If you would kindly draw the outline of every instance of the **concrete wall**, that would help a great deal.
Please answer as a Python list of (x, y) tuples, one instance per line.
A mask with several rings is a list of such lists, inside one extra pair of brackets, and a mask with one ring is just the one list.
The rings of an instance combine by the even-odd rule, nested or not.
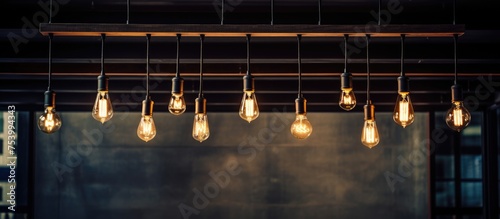
[(428, 158), (422, 157), (428, 132), (428, 115), (423, 113), (417, 114), (415, 123), (405, 129), (395, 125), (390, 113), (377, 113), (377, 120), (382, 142), (371, 150), (361, 144), (360, 139), (363, 117), (362, 113), (310, 113), (308, 116), (314, 128), (312, 135), (306, 140), (295, 140), (289, 130), (294, 117), (293, 113), (262, 113), (258, 119), (250, 124), (240, 119), (237, 113), (209, 113), (211, 136), (207, 141), (200, 143), (191, 138), (193, 114), (189, 113), (177, 117), (166, 113), (156, 113), (154, 116), (158, 132), (156, 138), (146, 144), (135, 135), (140, 113), (116, 113), (114, 118), (103, 126), (92, 118), (89, 112), (79, 113), (62, 113), (63, 126), (58, 133), (49, 136), (38, 131), (36, 150), (36, 219), (106, 219), (171, 218), (257, 219), (376, 218), (426, 218), (428, 213)]

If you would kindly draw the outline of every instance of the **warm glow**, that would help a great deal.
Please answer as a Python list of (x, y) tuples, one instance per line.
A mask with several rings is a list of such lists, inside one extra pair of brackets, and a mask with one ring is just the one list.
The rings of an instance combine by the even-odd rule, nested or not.
[(468, 110), (463, 106), (463, 102), (459, 101), (457, 101), (453, 103), (451, 108), (447, 111), (446, 116), (446, 122), (449, 127), (454, 130), (459, 132), (467, 127), (470, 122), (471, 118), (471, 116)]
[(196, 114), (194, 118), (192, 135), (194, 139), (200, 142), (204, 141), (204, 140), (208, 139), (208, 138), (210, 134), (209, 126), (208, 122), (208, 118), (206, 114), (200, 113), (201, 114)]
[(342, 90), (339, 102), (339, 106), (343, 109), (347, 111), (349, 111), (353, 109), (356, 105), (356, 99), (353, 91), (351, 90), (353, 89), (342, 89)]
[(174, 115), (180, 115), (184, 113), (186, 109), (186, 104), (183, 96), (181, 95), (172, 95), (168, 107), (170, 113)]
[(109, 95), (107, 91), (99, 91), (97, 95), (95, 103), (92, 111), (92, 115), (94, 119), (102, 123), (103, 123), (111, 119), (113, 115), (113, 110), (111, 102)]
[(45, 110), (43, 114), (39, 117), (38, 122), (38, 127), (41, 131), (46, 133), (49, 134), (53, 133), (59, 130), (62, 125), (62, 122), (60, 117), (56, 113), (54, 108), (49, 106)]
[(402, 126), (404, 128), (414, 122), (414, 112), (410, 97), (408, 93), (400, 93), (396, 101), (396, 105), (394, 109), (393, 115), (393, 119), (397, 124)]
[(364, 126), (362, 132), (361, 140), (364, 145), (370, 148), (374, 147), (375, 146), (379, 143), (379, 136), (378, 131), (375, 120), (367, 120), (364, 122)]
[(154, 121), (152, 116), (142, 116), (137, 130), (137, 134), (139, 138), (146, 142), (147, 142), (154, 138), (156, 134), (156, 129)]
[(297, 138), (300, 139), (304, 139), (308, 137), (309, 137), (312, 132), (313, 129), (311, 124), (308, 120), (305, 114), (297, 114), (296, 116), (296, 120), (292, 123), (291, 130), (292, 135)]
[(254, 120), (259, 116), (259, 110), (256, 97), (254, 92), (244, 92), (239, 112), (240, 117), (245, 120), (249, 122), (249, 123)]

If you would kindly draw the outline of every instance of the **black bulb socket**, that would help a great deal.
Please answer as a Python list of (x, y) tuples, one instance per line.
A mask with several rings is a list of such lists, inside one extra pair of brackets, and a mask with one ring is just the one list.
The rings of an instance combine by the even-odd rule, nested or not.
[(97, 77), (98, 84), (98, 88), (97, 91), (108, 91), (108, 84), (109, 78), (104, 75), (104, 73), (101, 73), (101, 75)]
[(408, 93), (409, 91), (409, 78), (405, 76), (401, 76), (397, 78), (398, 84), (398, 92), (401, 93)]
[(51, 90), (48, 90), (44, 92), (44, 108), (51, 107), (55, 107), (55, 98), (56, 94), (55, 92)]
[(462, 87), (460, 85), (456, 84), (455, 83), (452, 87), (451, 85), (452, 102), (463, 101), (463, 96)]
[(307, 103), (306, 99), (301, 96), (296, 99), (295, 98), (295, 102), (296, 114), (302, 115), (300, 114), (306, 114), (307, 110), (306, 109), (306, 101)]
[(364, 119), (365, 121), (370, 120), (375, 120), (375, 106), (370, 102), (365, 105), (364, 106)]
[(183, 90), (184, 82), (183, 78), (179, 77), (176, 77), (172, 78), (172, 94), (175, 95), (182, 96), (183, 94)]
[(206, 99), (202, 96), (195, 99), (195, 114), (206, 114)]
[(352, 83), (352, 74), (348, 72), (345, 72), (341, 74), (341, 89), (346, 89), (351, 88), (351, 90), (353, 86)]
[(146, 97), (148, 98), (142, 101), (142, 116), (152, 116), (153, 114), (153, 109), (154, 101), (152, 101), (150, 97)]
[(254, 90), (254, 77), (248, 73), (247, 74), (247, 75), (243, 77), (243, 91), (246, 92), (253, 92)]

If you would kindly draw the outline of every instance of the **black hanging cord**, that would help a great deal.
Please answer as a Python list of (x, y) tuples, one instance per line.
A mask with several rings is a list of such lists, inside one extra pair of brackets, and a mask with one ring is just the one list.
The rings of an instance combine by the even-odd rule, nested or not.
[(150, 61), (150, 56), (149, 58), (150, 52), (150, 46), (151, 34), (148, 34), (146, 35), (147, 39), (147, 66), (146, 70), (147, 68), (146, 89), (146, 98), (149, 98), (149, 79), (150, 73), (149, 75)]
[(270, 4), (271, 18), (271, 25), (274, 25), (274, 0), (270, 0)]
[(246, 36), (247, 48), (247, 75), (248, 75), (252, 74), (250, 72), (250, 46), (251, 34), (247, 34)]
[(205, 36), (204, 34), (200, 34), (200, 68), (199, 85), (199, 93), (198, 98), (201, 98), (203, 95), (203, 47)]
[(224, 23), (224, 14), (225, 4), (225, 0), (220, 0), (222, 1), (221, 12), (221, 25), (225, 24)]
[(370, 36), (368, 33), (366, 36), (367, 45), (366, 43), (367, 61), (367, 104), (370, 104), (371, 100), (370, 99), (370, 66), (369, 49)]
[(349, 36), (348, 34), (344, 34), (344, 52), (345, 58), (344, 63), (345, 67), (344, 68), (344, 72), (347, 72), (347, 66), (348, 58), (347, 55), (348, 57), (347, 53), (348, 55), (347, 51), (348, 41)]
[(381, 0), (379, 0), (378, 3), (378, 25), (381, 25), (381, 3), (382, 5)]
[(130, 18), (130, 0), (127, 0), (127, 4), (126, 2), (127, 6), (127, 23), (125, 24), (129, 24)]
[(302, 36), (301, 34), (297, 34), (297, 38), (298, 54), (298, 96), (299, 98), (302, 97), (301, 82), (301, 73), (302, 75), (301, 67), (301, 42)]
[(405, 34), (401, 34), (401, 76), (405, 76), (404, 63), (404, 51), (405, 37), (406, 35)]
[(101, 35), (101, 75), (103, 76), (105, 75), (104, 68), (104, 48), (106, 35), (103, 32)]
[(179, 78), (180, 76), (180, 65), (179, 67), (180, 59), (180, 44), (181, 34), (177, 34), (176, 37), (177, 43), (176, 54), (177, 52), (176, 65), (176, 75), (175, 77)]
[(48, 75), (48, 89), (46, 90), (51, 90), (51, 83), (52, 67), (52, 45), (53, 33), (49, 33), (49, 49), (48, 54), (49, 58)]
[(50, 0), (49, 5), (50, 3), (49, 8), (49, 23), (52, 23), (52, 18), (53, 4), (53, 0)]
[(456, 23), (456, 0), (453, 0), (453, 25), (457, 24)]
[(457, 84), (457, 75), (458, 77), (457, 70), (457, 46), (458, 34), (454, 34), (453, 36), (454, 38), (454, 84)]
[(318, 25), (321, 25), (321, 15), (322, 1), (320, 0), (318, 0)]

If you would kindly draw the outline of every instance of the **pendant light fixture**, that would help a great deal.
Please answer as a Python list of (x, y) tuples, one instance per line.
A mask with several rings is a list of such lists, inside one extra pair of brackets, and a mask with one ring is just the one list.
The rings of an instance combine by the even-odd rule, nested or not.
[(395, 106), (393, 114), (393, 119), (396, 123), (404, 128), (409, 125), (411, 125), (414, 121), (414, 112), (412, 104), (410, 97), (409, 86), (409, 78), (405, 76), (404, 63), (404, 50), (405, 34), (401, 34), (401, 73), (397, 80), (398, 80), (398, 95)]
[(243, 77), (243, 96), (240, 107), (239, 113), (240, 117), (246, 121), (250, 122), (256, 119), (259, 115), (259, 110), (255, 94), (254, 85), (254, 79), (251, 74), (250, 67), (250, 43), (251, 35), (247, 33), (246, 37), (247, 47), (247, 71), (246, 76)]
[(62, 120), (56, 112), (55, 107), (55, 99), (56, 93), (51, 90), (51, 77), (52, 71), (51, 67), (52, 63), (52, 43), (53, 35), (51, 32), (49, 35), (49, 52), (48, 81), (48, 87), (44, 94), (45, 98), (44, 99), (44, 105), (45, 109), (43, 114), (39, 117), (38, 122), (38, 127), (41, 131), (45, 133), (50, 134), (54, 133), (59, 130), (62, 125)]
[(202, 142), (208, 138), (210, 134), (207, 114), (206, 113), (206, 100), (203, 96), (203, 46), (205, 35), (200, 33), (200, 64), (199, 93), (198, 98), (195, 99), (195, 113), (193, 125), (192, 135), (195, 140)]
[(180, 76), (179, 57), (179, 53), (181, 34), (177, 34), (176, 39), (177, 37), (177, 49), (176, 70), (176, 74), (174, 78), (172, 78), (172, 89), (171, 94), (172, 94), (168, 107), (170, 113), (174, 115), (180, 115), (184, 113), (186, 109), (186, 104), (185, 100), (183, 96), (183, 88), (184, 80)]
[(298, 97), (295, 101), (296, 113), (296, 117), (295, 121), (291, 124), (291, 132), (293, 136), (299, 139), (305, 139), (309, 137), (313, 129), (311, 124), (308, 120), (306, 116), (306, 99), (303, 97), (301, 87), (301, 43), (302, 35), (298, 33), (297, 37), (298, 49)]
[(153, 118), (153, 107), (154, 103), (151, 99), (149, 92), (149, 77), (150, 57), (149, 59), (151, 34), (147, 34), (147, 55), (146, 60), (147, 64), (146, 69), (146, 96), (142, 103), (142, 110), (141, 119), (137, 129), (137, 134), (139, 138), (146, 142), (150, 141), (155, 137), (156, 133), (156, 129), (155, 124)]
[(465, 107), (463, 104), (463, 97), (461, 85), (457, 84), (457, 45), (458, 35), (454, 33), (454, 84), (451, 88), (452, 100), (452, 106), (446, 113), (446, 124), (452, 129), (459, 132), (467, 127), (471, 120), (471, 115), (469, 111)]
[(361, 142), (367, 147), (371, 148), (377, 145), (380, 141), (375, 119), (375, 107), (372, 103), (370, 97), (370, 66), (369, 49), (370, 35), (367, 34), (366, 36), (367, 46), (366, 44), (367, 56), (367, 101), (364, 107), (364, 126), (362, 132), (361, 138)]
[(106, 77), (104, 69), (104, 46), (106, 35), (101, 33), (101, 74), (97, 77), (98, 83), (98, 87), (97, 91), (98, 91), (94, 106), (93, 105), (92, 115), (94, 119), (104, 124), (104, 123), (112, 118), (113, 114), (113, 110), (110, 98), (108, 92), (108, 77)]
[(347, 69), (347, 65), (348, 55), (347, 50), (349, 34), (345, 34), (344, 37), (344, 51), (345, 59), (344, 63), (345, 65), (344, 69), (344, 73), (341, 74), (341, 93), (339, 103), (339, 105), (343, 110), (348, 111), (352, 110), (356, 105), (356, 98), (353, 90), (352, 81), (352, 75)]

